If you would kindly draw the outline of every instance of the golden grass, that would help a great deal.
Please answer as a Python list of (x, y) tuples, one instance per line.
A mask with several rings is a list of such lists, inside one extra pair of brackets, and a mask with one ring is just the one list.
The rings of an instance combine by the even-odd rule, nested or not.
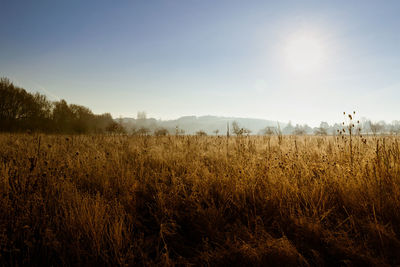
[(179, 136), (175, 137), (81, 136), (63, 136), (2, 134), (0, 140), (0, 264), (5, 265), (231, 265), (277, 266), (400, 265), (400, 139), (394, 137), (354, 138), (350, 150), (347, 138), (325, 137), (284, 137), (278, 143), (278, 137), (247, 137), (229, 138), (229, 145), (226, 137)]

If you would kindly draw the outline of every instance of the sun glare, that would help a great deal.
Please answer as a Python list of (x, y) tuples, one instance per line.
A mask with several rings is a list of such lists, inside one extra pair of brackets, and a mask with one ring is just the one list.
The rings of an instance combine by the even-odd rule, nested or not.
[(285, 48), (285, 54), (288, 66), (297, 73), (307, 74), (312, 73), (317, 71), (321, 65), (323, 54), (323, 49), (321, 43), (317, 38), (310, 36), (303, 35), (294, 38), (290, 40)]

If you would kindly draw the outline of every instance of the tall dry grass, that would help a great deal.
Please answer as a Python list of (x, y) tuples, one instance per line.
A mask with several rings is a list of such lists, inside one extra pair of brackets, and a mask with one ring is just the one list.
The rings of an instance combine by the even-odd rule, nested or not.
[(389, 137), (360, 138), (354, 136), (350, 148), (347, 137), (241, 137), (233, 138), (190, 136), (163, 137), (91, 136), (46, 136), (2, 134), (0, 140), (0, 265), (181, 265), (328, 266), (347, 265), (351, 266), (400, 265), (400, 153), (399, 138)]

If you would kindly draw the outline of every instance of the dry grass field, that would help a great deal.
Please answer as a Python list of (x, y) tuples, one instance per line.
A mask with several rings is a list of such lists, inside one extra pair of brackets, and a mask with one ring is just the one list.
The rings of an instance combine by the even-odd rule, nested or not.
[(0, 265), (22, 266), (31, 265), (100, 265), (170, 265), (295, 266), (387, 266), (400, 264), (400, 137), (353, 137), (351, 144), (348, 137), (277, 136), (269, 137), (218, 137), (178, 136), (157, 137), (149, 136), (82, 136), (1, 134), (0, 140)]

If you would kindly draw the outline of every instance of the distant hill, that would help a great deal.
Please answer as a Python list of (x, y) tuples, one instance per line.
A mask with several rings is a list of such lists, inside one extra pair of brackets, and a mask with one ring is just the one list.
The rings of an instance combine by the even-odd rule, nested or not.
[[(250, 118), (228, 117), (208, 116), (187, 116), (181, 117), (175, 120), (157, 120), (153, 118), (142, 119), (126, 118), (122, 118), (123, 124), (128, 128), (137, 128), (144, 127), (148, 128), (152, 131), (159, 127), (167, 128), (171, 133), (175, 132), (176, 127), (184, 130), (186, 134), (193, 134), (200, 130), (204, 131), (208, 134), (213, 134), (215, 130), (219, 130), (219, 134), (225, 134), (227, 130), (227, 124), (236, 121), (240, 126), (251, 130), (252, 134), (257, 134), (258, 132), (266, 127), (277, 127), (278, 123), (277, 121), (261, 119)], [(286, 123), (279, 122), (281, 128), (286, 126)]]

